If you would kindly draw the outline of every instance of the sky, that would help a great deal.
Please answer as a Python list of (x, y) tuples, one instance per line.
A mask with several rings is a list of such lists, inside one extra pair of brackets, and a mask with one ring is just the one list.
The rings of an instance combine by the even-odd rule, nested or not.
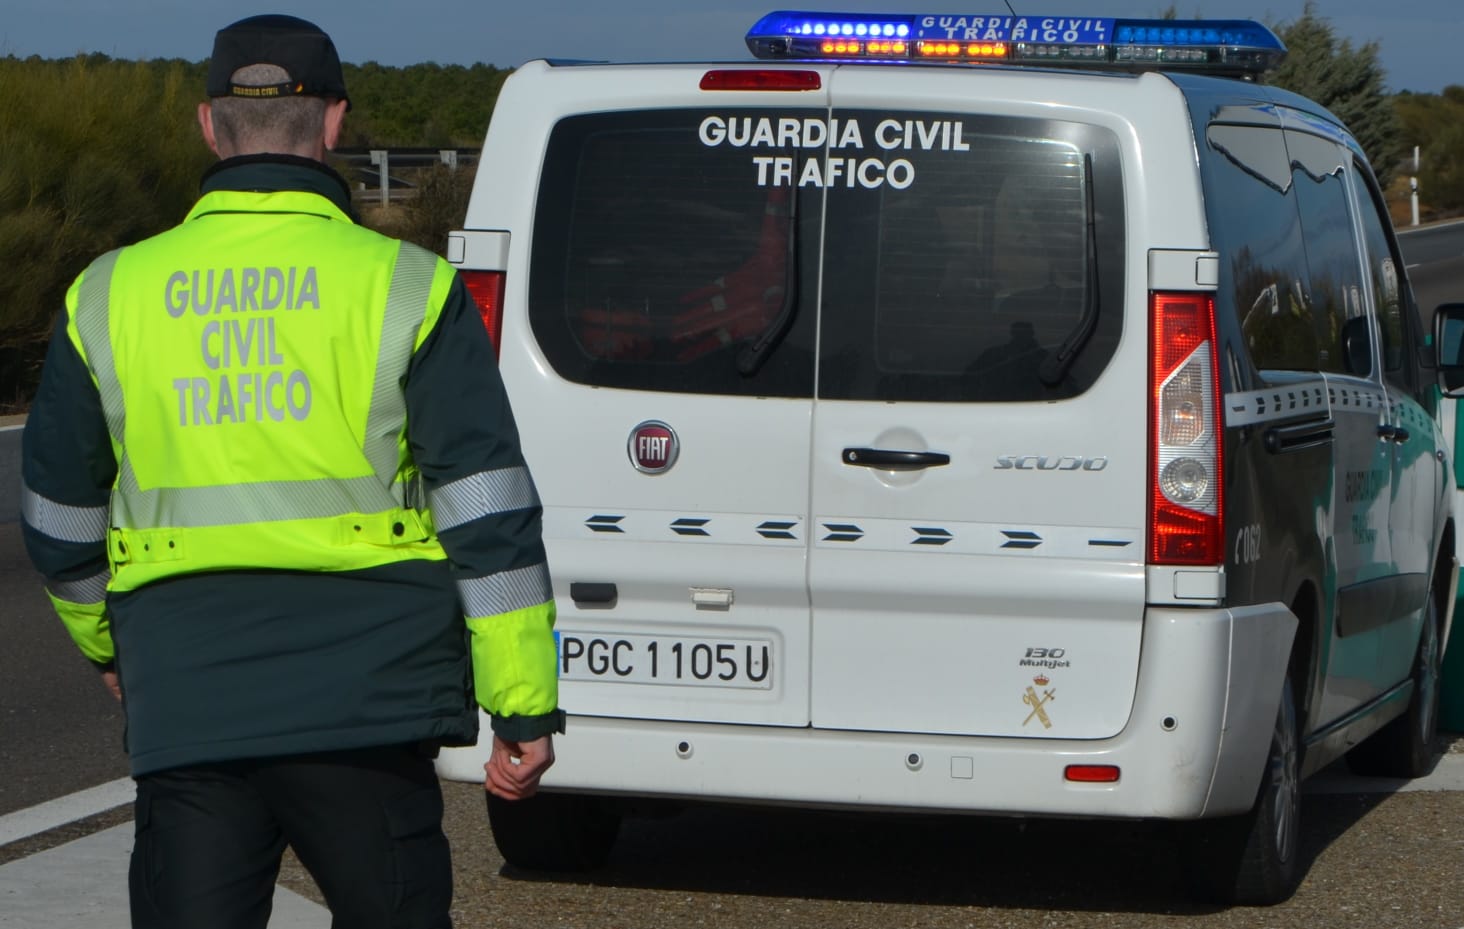
[[(859, 0), (778, 4), (776, 0), (430, 0), (266, 0), (257, 8), (220, 0), (0, 0), (0, 56), (64, 58), (80, 52), (101, 52), (116, 58), (207, 58), (215, 30), (253, 13), (289, 13), (315, 22), (333, 36), (343, 61), (401, 66), (426, 62), (514, 67), (532, 58), (604, 59), (625, 61), (746, 60), (750, 56), (742, 39), (751, 23), (773, 9), (988, 14), (1004, 12), (1009, 1), (1018, 14), (1153, 17), (1170, 6), (1169, 0), (993, 0), (965, 4), (951, 0), (912, 4), (898, 0)], [(1316, 12), (1333, 26), (1336, 35), (1357, 45), (1377, 41), (1389, 91), (1437, 92), (1451, 84), (1464, 84), (1464, 0), (1313, 0)], [(1290, 22), (1302, 16), (1306, 0), (1174, 0), (1180, 17), (1248, 18), (1271, 24)]]

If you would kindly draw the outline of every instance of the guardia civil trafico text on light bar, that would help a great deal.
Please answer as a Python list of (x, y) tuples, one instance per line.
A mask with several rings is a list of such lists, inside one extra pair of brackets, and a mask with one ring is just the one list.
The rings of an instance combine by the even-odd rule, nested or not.
[(761, 18), (745, 37), (750, 51), (760, 59), (985, 62), (1127, 70), (1188, 70), (1250, 77), (1276, 67), (1287, 52), (1282, 42), (1265, 25), (1249, 20), (1175, 20), (993, 14), (868, 14), (778, 11)]

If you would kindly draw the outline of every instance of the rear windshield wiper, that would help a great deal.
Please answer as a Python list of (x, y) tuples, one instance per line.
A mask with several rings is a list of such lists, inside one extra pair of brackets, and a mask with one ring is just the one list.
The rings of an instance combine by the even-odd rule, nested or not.
[(1072, 364), (1095, 330), (1098, 316), (1099, 280), (1094, 197), (1094, 182), (1091, 154), (1084, 154), (1084, 172), (1088, 271), (1085, 277), (1083, 312), (1078, 324), (1053, 354), (1044, 359), (1039, 369), (1039, 376), (1044, 385), (1051, 387), (1057, 386), (1064, 379)]
[(736, 360), (737, 371), (744, 377), (750, 377), (758, 371), (785, 337), (794, 319), (797, 295), (798, 248), (797, 244), (798, 190), (795, 186), (790, 194), (787, 220), (788, 226), (786, 233), (784, 289), (782, 302), (777, 313), (764, 330), (739, 350)]

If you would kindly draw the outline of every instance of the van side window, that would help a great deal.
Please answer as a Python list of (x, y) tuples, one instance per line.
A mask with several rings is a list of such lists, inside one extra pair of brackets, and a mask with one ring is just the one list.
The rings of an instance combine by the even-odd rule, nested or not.
[(1417, 387), (1415, 373), (1408, 361), (1409, 347), (1415, 341), (1418, 325), (1403, 272), (1404, 265), (1387, 231), (1390, 222), (1386, 218), (1386, 209), (1367, 168), (1356, 161), (1352, 173), (1358, 184), (1359, 221), (1363, 234), (1367, 272), (1381, 335), (1384, 375), (1387, 380), (1412, 392)]
[(1222, 317), (1238, 319), (1243, 340), (1253, 364), (1261, 370), (1343, 371), (1328, 319), (1316, 315), (1309, 290), (1303, 232), (1294, 198), (1291, 168), (1280, 126), (1212, 124), (1207, 129), (1208, 148), (1202, 152), (1201, 165), (1207, 191), (1206, 206), (1213, 248), (1231, 259), (1222, 263), (1217, 299)]
[(1306, 245), (1310, 296), (1317, 319), (1328, 327), (1329, 339), (1324, 340), (1323, 349), (1334, 358), (1342, 361), (1342, 366), (1330, 365), (1325, 368), (1365, 377), (1373, 373), (1372, 351), (1363, 349), (1370, 344), (1367, 310), (1345, 177), (1352, 161), (1345, 148), (1333, 140), (1288, 129), (1285, 136)]

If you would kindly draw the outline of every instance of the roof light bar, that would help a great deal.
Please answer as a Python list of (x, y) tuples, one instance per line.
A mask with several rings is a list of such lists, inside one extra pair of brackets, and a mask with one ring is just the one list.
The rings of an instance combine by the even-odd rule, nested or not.
[(745, 37), (753, 56), (764, 59), (994, 61), (1052, 66), (1137, 70), (1181, 69), (1245, 76), (1275, 68), (1286, 54), (1285, 46), (1267, 27), (1249, 20), (1158, 20), (1039, 16), (927, 14), (871, 14), (774, 11), (757, 22)]

